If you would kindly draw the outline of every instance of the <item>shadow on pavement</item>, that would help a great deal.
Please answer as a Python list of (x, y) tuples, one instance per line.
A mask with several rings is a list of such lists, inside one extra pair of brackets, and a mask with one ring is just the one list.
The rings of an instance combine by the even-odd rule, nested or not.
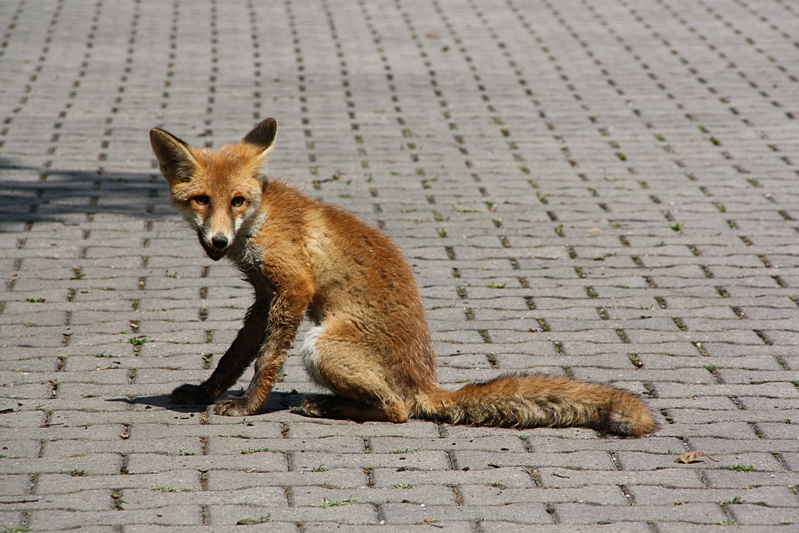
[[(132, 405), (142, 405), (167, 409), (179, 413), (192, 413), (205, 412), (207, 405), (192, 405), (178, 404), (170, 402), (168, 393), (163, 395), (145, 396), (140, 396), (132, 399), (124, 397), (106, 398), (106, 401), (113, 402), (120, 402)], [(301, 406), (303, 399), (312, 394), (299, 393), (295, 390), (288, 392), (278, 392), (272, 391), (267, 399), (255, 415), (259, 415), (298, 408)], [(229, 391), (220, 397), (220, 399), (231, 396), (239, 396), (239, 391)]]
[(166, 198), (168, 189), (162, 176), (149, 173), (104, 172), (99, 175), (96, 171), (80, 170), (48, 170), (37, 167), (19, 165), (6, 158), (0, 158), (0, 230), (10, 225), (29, 224), (42, 221), (67, 222), (88, 222), (97, 214), (113, 214), (151, 220), (169, 217), (173, 212)]

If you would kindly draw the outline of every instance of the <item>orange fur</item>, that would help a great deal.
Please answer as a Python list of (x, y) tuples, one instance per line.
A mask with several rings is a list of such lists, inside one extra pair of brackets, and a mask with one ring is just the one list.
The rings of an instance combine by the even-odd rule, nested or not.
[(151, 143), (170, 188), (170, 199), (196, 231), (201, 244), (213, 261), (227, 255), (255, 288), (255, 302), (246, 314), (245, 324), (209, 379), (198, 386), (185, 384), (172, 391), (171, 400), (177, 403), (211, 404), (230, 387), (254, 360), (256, 372), (244, 396), (217, 401), (214, 412), (227, 415), (255, 414), (268, 395), (305, 314), (315, 323), (301, 351), (311, 379), (332, 391), (335, 396), (310, 396), (302, 404), (308, 415), (347, 419), (404, 422), (410, 417), (422, 417), (452, 423), (521, 427), (552, 426), (587, 426), (605, 432), (639, 436), (656, 428), (649, 411), (635, 395), (604, 385), (539, 375), (506, 375), (485, 383), (471, 384), (451, 393), (439, 386), (436, 377), (436, 357), (413, 275), (398, 249), (383, 234), (342, 209), (314, 200), (282, 182), (264, 177), (259, 171), (272, 148), (278, 127), (274, 119), (264, 120), (239, 143), (215, 150), (194, 148), (160, 129), (151, 130)]

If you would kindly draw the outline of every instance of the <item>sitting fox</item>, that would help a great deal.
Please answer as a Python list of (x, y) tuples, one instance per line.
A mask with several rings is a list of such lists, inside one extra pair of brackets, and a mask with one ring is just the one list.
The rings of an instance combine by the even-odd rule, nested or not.
[(150, 130), (151, 144), (170, 189), (170, 200), (196, 231), (201, 246), (214, 262), (227, 256), (253, 285), (256, 299), (246, 314), (242, 328), (208, 380), (200, 385), (185, 384), (174, 389), (169, 400), (181, 404), (211, 404), (231, 387), (254, 360), (254, 376), (244, 395), (215, 402), (214, 413), (234, 416), (253, 415), (268, 397), (305, 314), (316, 324), (308, 334), (301, 351), (310, 378), (335, 394), (308, 396), (301, 405), (308, 416), (365, 421), (406, 422), (410, 416), (449, 423), (510, 427), (585, 426), (604, 432), (640, 437), (657, 427), (646, 406), (634, 395), (612, 387), (560, 377), (514, 374), (448, 391), (439, 385), (436, 375), (436, 357), (412, 271), (398, 249), (381, 233), (340, 208), (317, 201), (281, 181), (266, 178), (260, 171), (276, 139), (277, 123), (270, 117), (259, 124), (239, 142), (216, 150), (196, 148), (160, 129)]

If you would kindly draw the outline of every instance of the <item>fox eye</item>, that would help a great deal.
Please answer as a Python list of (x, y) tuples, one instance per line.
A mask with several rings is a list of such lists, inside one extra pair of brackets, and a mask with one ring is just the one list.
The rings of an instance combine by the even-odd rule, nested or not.
[(231, 202), (232, 207), (238, 207), (244, 204), (245, 200), (245, 198), (238, 196), (240, 197), (234, 197)]
[(193, 201), (199, 205), (204, 206), (209, 204), (210, 200), (209, 196), (205, 195), (199, 195), (195, 197), (194, 196)]

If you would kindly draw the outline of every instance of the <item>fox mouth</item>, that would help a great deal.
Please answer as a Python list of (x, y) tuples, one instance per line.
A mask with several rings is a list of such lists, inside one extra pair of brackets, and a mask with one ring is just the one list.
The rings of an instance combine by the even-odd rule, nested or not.
[(209, 258), (210, 258), (214, 261), (218, 261), (225, 256), (229, 248), (230, 247), (221, 250), (208, 246), (205, 242), (202, 236), (198, 235), (199, 240), (201, 245)]

